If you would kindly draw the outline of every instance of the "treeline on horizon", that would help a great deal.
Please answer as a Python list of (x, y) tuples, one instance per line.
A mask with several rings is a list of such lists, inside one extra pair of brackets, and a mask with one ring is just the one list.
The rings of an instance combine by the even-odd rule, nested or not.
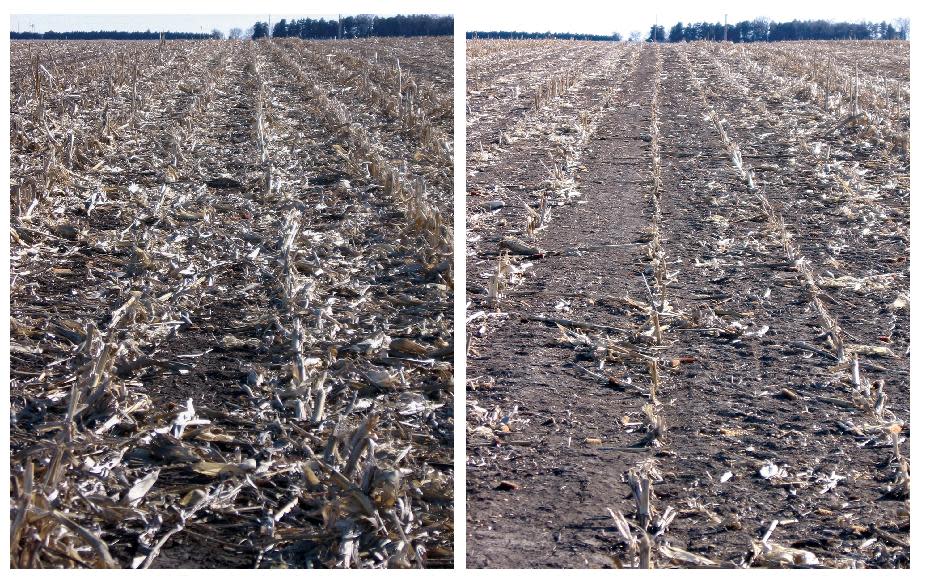
[(622, 36), (618, 33), (614, 33), (610, 35), (583, 34), (575, 33), (555, 33), (547, 32), (543, 33), (533, 32), (501, 31), (492, 31), (486, 32), (481, 31), (477, 32), (466, 32), (466, 39), (548, 39), (571, 40), (604, 41), (622, 41)]
[[(776, 22), (761, 18), (727, 25), (707, 22), (683, 24), (679, 22), (671, 27), (668, 34), (663, 26), (655, 25), (650, 28), (646, 42), (674, 42), (706, 40), (713, 41), (727, 40), (735, 43), (752, 42), (767, 42), (805, 40), (908, 40), (909, 19), (900, 19), (893, 22), (864, 22), (856, 23), (819, 20)], [(560, 33), (531, 33), (511, 31), (467, 32), (467, 38), (500, 39), (554, 39), (608, 41), (622, 41), (621, 34), (603, 35)], [(629, 40), (636, 41), (642, 40), (640, 33), (632, 33)]]
[[(386, 17), (370, 15), (347, 16), (338, 20), (331, 20), (307, 18), (289, 21), (282, 19), (269, 30), (267, 22), (257, 22), (246, 32), (239, 29), (229, 31), (229, 38), (250, 37), (254, 39), (268, 37), (296, 37), (306, 39), (354, 38), (409, 36), (442, 36), (453, 35), (454, 25), (454, 16), (417, 14)], [(11, 31), (10, 40), (160, 40), (162, 32), (142, 31), (82, 31), (60, 32), (50, 31), (43, 33)], [(165, 40), (191, 40), (220, 39), (224, 37), (222, 31), (214, 30), (210, 33), (163, 32)]]
[[(11, 31), (11, 40), (160, 40), (162, 32), (143, 31), (114, 31), (79, 31), (61, 32), (49, 31), (44, 33), (24, 32), (17, 32)], [(202, 40), (214, 38), (214, 34), (204, 33), (172, 32), (164, 32), (164, 39), (169, 40)]]
[[(453, 16), (445, 16), (421, 14), (384, 17), (369, 15), (348, 16), (337, 20), (313, 19), (309, 18), (287, 21), (283, 19), (274, 24), (270, 32), (271, 37), (291, 37), (307, 39), (354, 38), (404, 36), (442, 36), (453, 35), (454, 25)], [(256, 22), (253, 27), (252, 39), (268, 37), (268, 25), (264, 22)]]

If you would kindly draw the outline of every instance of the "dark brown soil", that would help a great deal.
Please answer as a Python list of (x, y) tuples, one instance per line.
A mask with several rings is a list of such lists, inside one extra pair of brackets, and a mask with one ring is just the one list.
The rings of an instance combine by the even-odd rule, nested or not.
[[(652, 499), (658, 514), (673, 506), (679, 514), (658, 541), (711, 559), (724, 568), (754, 563), (754, 545), (777, 519), (771, 542), (815, 553), (822, 566), (907, 567), (909, 502), (885, 497), (894, 477), (892, 448), (885, 434), (852, 435), (845, 427), (869, 422), (867, 411), (839, 403), (849, 400), (847, 381), (821, 337), (821, 320), (810, 305), (808, 291), (762, 217), (762, 211), (735, 171), (689, 78), (678, 48), (663, 49), (659, 110), (662, 184), (660, 230), (669, 273), (667, 300), (680, 319), (667, 318), (661, 354), (660, 409), (669, 429), (660, 447), (637, 447), (647, 425), (640, 408), (649, 400), (649, 374), (642, 364), (598, 363), (560, 340), (558, 328), (529, 318), (539, 316), (583, 321), (631, 331), (644, 327), (642, 315), (622, 299), (648, 300), (649, 262), (642, 252), (651, 221), (650, 104), (654, 88), (658, 49), (648, 46), (613, 107), (606, 110), (582, 157), (576, 179), (584, 203), (561, 208), (536, 242), (546, 254), (535, 258), (524, 283), (504, 291), (498, 312), (469, 337), (468, 367), (467, 563), (470, 568), (613, 567), (630, 563), (606, 508), (633, 519), (634, 506), (624, 474), (649, 457), (663, 474)], [(783, 155), (781, 171), (758, 174), (769, 198), (778, 204), (796, 241), (819, 273), (828, 268), (837, 277), (877, 266), (876, 252), (862, 245), (840, 256), (840, 267), (826, 261), (829, 242), (844, 240), (833, 217), (796, 202), (804, 178), (815, 169), (789, 145), (772, 109), (761, 132), (778, 132), (762, 144), (737, 126), (738, 100), (719, 91), (708, 96), (714, 107), (727, 116), (747, 162)], [(907, 430), (908, 402), (907, 314), (896, 318), (889, 305), (906, 281), (883, 294), (834, 293), (830, 311), (861, 344), (879, 344), (878, 336), (891, 335), (896, 359), (859, 356), (866, 378), (885, 381), (888, 404)], [(682, 323), (708, 311), (726, 323), (741, 322), (749, 333), (724, 338)], [(483, 271), (494, 261), (499, 237), (482, 231), (483, 238), (471, 245), (467, 274)], [(490, 168), (471, 177), (467, 191), (476, 194), (499, 182), (522, 182), (540, 178)], [(508, 149), (505, 166), (524, 169), (535, 163), (528, 144)], [(491, 308), (482, 292), (485, 280), (468, 279), (471, 312)], [(492, 426), (492, 437), (474, 429), (482, 423), (481, 411), (497, 409), (504, 418)], [(768, 461), (787, 469), (790, 478), (766, 480), (758, 472)], [(576, 109), (592, 108), (591, 94), (569, 96)], [(879, 248), (889, 258), (905, 257), (906, 245)], [(609, 244), (576, 257), (571, 248)], [(832, 489), (824, 490), (831, 475), (842, 476)], [(655, 566), (673, 566), (670, 560), (657, 555)], [(796, 347), (800, 341), (818, 351)]]

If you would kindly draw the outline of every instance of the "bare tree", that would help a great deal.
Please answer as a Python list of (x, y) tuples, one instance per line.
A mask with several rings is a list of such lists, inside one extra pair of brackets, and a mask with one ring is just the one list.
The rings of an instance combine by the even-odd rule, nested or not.
[(224, 36), (223, 32), (218, 29), (213, 29), (210, 34), (211, 38), (218, 40), (223, 40)]
[(229, 39), (237, 40), (243, 38), (243, 29), (236, 27), (229, 30), (228, 35)]
[(902, 39), (909, 40), (910, 24), (910, 19), (906, 17), (904, 18), (900, 18), (895, 21), (896, 26), (898, 29)]
[(629, 41), (632, 42), (639, 42), (641, 41), (642, 33), (639, 31), (632, 31), (629, 36)]

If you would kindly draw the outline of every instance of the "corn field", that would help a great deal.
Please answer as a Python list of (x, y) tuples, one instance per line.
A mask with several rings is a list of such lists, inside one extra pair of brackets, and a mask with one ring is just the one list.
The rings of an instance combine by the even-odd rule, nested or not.
[(452, 563), (453, 353), (452, 170), (453, 166), (452, 41), (446, 38), (332, 41), (11, 42), (11, 566), (35, 568), (86, 567), (444, 567)]
[(910, 270), (910, 52), (906, 41), (646, 44), (548, 40), (470, 40), (467, 46), (467, 562), (470, 567), (750, 568), (907, 568), (910, 563)]

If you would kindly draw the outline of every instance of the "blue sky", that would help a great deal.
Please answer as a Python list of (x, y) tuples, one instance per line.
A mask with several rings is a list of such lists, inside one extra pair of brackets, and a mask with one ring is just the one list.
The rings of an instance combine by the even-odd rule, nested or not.
[(620, 33), (626, 37), (631, 30), (646, 32), (655, 21), (668, 28), (677, 22), (723, 22), (726, 13), (730, 23), (764, 16), (775, 21), (814, 19), (846, 21), (890, 21), (899, 17), (912, 15), (910, 3), (893, 0), (858, 2), (850, 0), (838, 2), (799, 0), (777, 0), (773, 2), (752, 2), (725, 0), (630, 2), (608, 2), (585, 0), (573, 0), (553, 3), (537, 2), (527, 6), (521, 2), (501, 3), (497, 0), (466, 0), (468, 8), (465, 19), (457, 19), (468, 30), (512, 30), (542, 32), (580, 32), (598, 34)]
[[(310, 16), (336, 17), (335, 10), (345, 14), (376, 13), (391, 15), (397, 13), (455, 13), (458, 30), (499, 30), (544, 31), (608, 34), (618, 32), (625, 36), (635, 30), (644, 32), (656, 21), (668, 28), (676, 22), (713, 21), (722, 22), (726, 13), (730, 22), (765, 17), (775, 20), (805, 19), (890, 21), (903, 16), (911, 16), (911, 3), (897, 0), (862, 1), (846, 0), (839, 2), (799, 0), (777, 0), (773, 2), (751, 2), (727, 0), (632, 2), (603, 2), (599, 0), (504, 2), (497, 0), (352, 0), (305, 2), (267, 0), (260, 6), (266, 6), (272, 21)], [(75, 10), (75, 4), (34, 0), (22, 8), (11, 7), (16, 12), (58, 12), (58, 14), (31, 14), (11, 15), (11, 30), (29, 31), (34, 23), (36, 31), (92, 30), (96, 29), (200, 31), (207, 32), (217, 28), (225, 33), (232, 27), (247, 28), (257, 20), (267, 20), (268, 14), (150, 14), (156, 12), (183, 12), (191, 9), (215, 12), (246, 12), (254, 9), (254, 3), (231, 0), (190, 3), (162, 0), (157, 4), (87, 1), (80, 4), (77, 10), (97, 15), (60, 14)], [(107, 12), (137, 12), (130, 15), (100, 14)], [(294, 11), (306, 8), (314, 12), (298, 14)]]
[[(224, 33), (234, 27), (245, 29), (259, 20), (266, 21), (268, 17), (266, 13), (262, 15), (195, 15), (191, 14), (175, 15), (143, 14), (121, 15), (81, 15), (71, 14), (65, 15), (37, 14), (11, 15), (11, 31), (31, 31), (34, 23), (36, 32), (55, 31), (120, 30), (140, 31), (149, 30), (167, 30), (183, 32), (209, 32), (216, 27)], [(337, 14), (276, 14), (270, 13), (272, 24), (283, 18), (288, 20), (307, 17), (332, 19), (337, 18)]]

